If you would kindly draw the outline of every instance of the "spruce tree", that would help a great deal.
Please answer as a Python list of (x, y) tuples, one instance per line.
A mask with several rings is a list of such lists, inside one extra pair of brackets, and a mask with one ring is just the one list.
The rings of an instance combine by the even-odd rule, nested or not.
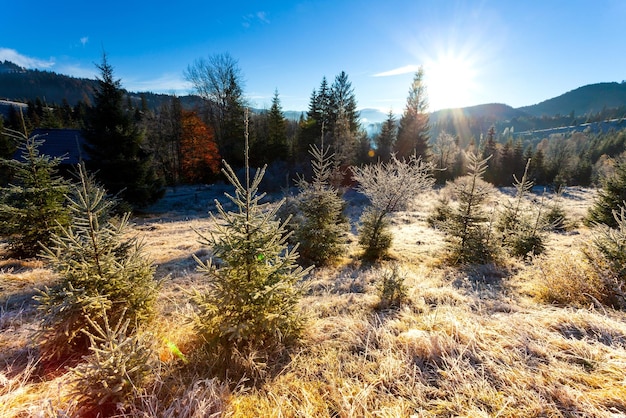
[(61, 228), (59, 232), (53, 235), (50, 246), (45, 249), (44, 257), (49, 261), (54, 272), (61, 277), (59, 283), (50, 288), (46, 287), (38, 298), (42, 324), (39, 334), (42, 351), (46, 357), (85, 353), (89, 346), (88, 333), (97, 333), (97, 329), (90, 325), (90, 320), (102, 326), (104, 315), (110, 323), (118, 323), (122, 315), (130, 321), (129, 331), (149, 320), (153, 314), (158, 284), (154, 279), (154, 267), (145, 255), (143, 243), (129, 233), (129, 212), (120, 218), (111, 218), (117, 201), (107, 197), (104, 189), (96, 184), (93, 175), (88, 175), (82, 163), (79, 167), (78, 181), (72, 188), (68, 200), (72, 218), (70, 226)]
[(298, 198), (297, 205), (300, 214), (299, 221), (295, 229), (295, 239), (300, 245), (299, 249), (302, 261), (320, 266), (330, 264), (345, 252), (347, 241), (346, 231), (350, 228), (343, 214), (344, 204), (338, 190), (330, 184), (334, 164), (333, 157), (328, 148), (319, 148), (312, 144), (310, 152), (312, 157), (313, 177), (311, 183), (301, 178), (298, 184), (300, 191)]
[(448, 217), (443, 229), (449, 234), (450, 239), (451, 261), (455, 264), (478, 264), (491, 262), (495, 259), (496, 249), (493, 240), (489, 216), (485, 213), (484, 205), (493, 192), (493, 186), (481, 179), (486, 170), (488, 159), (479, 159), (476, 155), (469, 153), (467, 157), (468, 161), (468, 174), (455, 180), (451, 185), (454, 197), (459, 204)]
[(424, 82), (424, 72), (421, 66), (414, 76), (404, 112), (400, 120), (397, 138), (395, 146), (395, 151), (398, 158), (402, 159), (414, 154), (426, 161), (429, 157), (429, 132), (430, 130), (426, 89)]
[(1, 159), (1, 166), (13, 175), (11, 183), (0, 189), (0, 233), (8, 237), (10, 251), (18, 256), (29, 257), (37, 255), (42, 249), (41, 245), (49, 245), (52, 236), (59, 228), (68, 224), (69, 214), (64, 204), (65, 200), (64, 196), (68, 189), (69, 183), (58, 175), (58, 166), (62, 160), (41, 154), (39, 148), (44, 142), (43, 138), (38, 135), (28, 136), (25, 130), (24, 133), (11, 130), (7, 130), (8, 135), (17, 141), (21, 156), (19, 160)]
[(144, 148), (144, 135), (135, 121), (133, 112), (126, 107), (120, 80), (114, 79), (113, 68), (108, 62), (106, 55), (103, 55), (102, 63), (96, 67), (101, 71), (101, 76), (98, 80), (99, 86), (94, 95), (94, 107), (89, 109), (86, 125), (83, 135), (87, 143), (86, 150), (89, 156), (88, 167), (91, 171), (97, 173), (97, 178), (110, 193), (117, 194), (126, 202), (137, 208), (148, 206), (163, 195), (162, 181), (157, 178), (151, 157)]
[[(215, 222), (215, 228), (207, 233), (198, 232), (201, 243), (209, 247), (215, 259), (219, 260), (219, 267), (210, 260), (204, 263), (197, 259), (200, 269), (207, 277), (210, 285), (206, 293), (197, 293), (194, 298), (199, 310), (196, 325), (199, 332), (208, 344), (209, 351), (216, 358), (215, 365), (223, 371), (237, 369), (252, 353), (264, 358), (298, 338), (302, 327), (302, 318), (297, 309), (300, 293), (297, 284), (306, 272), (295, 264), (298, 256), (297, 247), (289, 248), (285, 231), (285, 222), (276, 221), (276, 214), (284, 200), (272, 207), (260, 201), (266, 196), (257, 192), (266, 168), (259, 169), (251, 180), (249, 165), (245, 165), (245, 179), (241, 181), (228, 163), (224, 162), (223, 173), (235, 188), (235, 196), (226, 195), (237, 208), (234, 212), (228, 211), (216, 200), (219, 217), (212, 217)], [(246, 113), (245, 134), (245, 162), (249, 161), (247, 118)]]
[(516, 192), (514, 199), (506, 201), (496, 223), (496, 228), (501, 234), (502, 242), (511, 255), (524, 258), (530, 255), (537, 256), (545, 251), (545, 234), (549, 227), (547, 220), (543, 213), (544, 211), (543, 201), (536, 203), (527, 203), (527, 198), (532, 190), (533, 182), (528, 179), (531, 160), (528, 160), (521, 180), (514, 175), (514, 185)]
[(289, 150), (287, 142), (287, 122), (283, 114), (277, 89), (273, 97), (268, 119), (268, 131), (269, 136), (268, 141), (268, 148), (262, 151), (270, 156), (271, 160), (286, 160), (289, 155)]
[(391, 158), (392, 150), (394, 149), (397, 133), (397, 126), (395, 118), (391, 110), (390, 110), (386, 119), (383, 123), (380, 133), (376, 136), (375, 140), (377, 148), (376, 154), (381, 161), (386, 162)]
[(603, 185), (596, 198), (593, 205), (588, 211), (587, 220), (591, 223), (597, 223), (606, 225), (612, 228), (617, 228), (618, 224), (613, 212), (619, 211), (620, 206), (624, 206), (626, 201), (626, 161), (618, 161), (615, 165), (615, 170), (613, 174), (603, 180)]
[(335, 79), (331, 87), (330, 98), (330, 113), (331, 123), (328, 129), (333, 129), (340, 117), (345, 118), (347, 122), (349, 131), (354, 134), (359, 130), (360, 124), (359, 120), (360, 115), (357, 109), (357, 103), (355, 94), (351, 83), (348, 79), (348, 75), (343, 70)]

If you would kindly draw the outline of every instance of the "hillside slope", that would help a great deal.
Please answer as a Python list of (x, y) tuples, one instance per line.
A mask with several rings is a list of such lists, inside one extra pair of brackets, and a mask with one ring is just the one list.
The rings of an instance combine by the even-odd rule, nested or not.
[(605, 108), (614, 108), (626, 106), (626, 83), (608, 82), (594, 84), (583, 86), (563, 94), (557, 97), (549, 99), (534, 105), (518, 108), (518, 110), (536, 117), (558, 115), (568, 115), (573, 111), (575, 115), (581, 115), (600, 112)]

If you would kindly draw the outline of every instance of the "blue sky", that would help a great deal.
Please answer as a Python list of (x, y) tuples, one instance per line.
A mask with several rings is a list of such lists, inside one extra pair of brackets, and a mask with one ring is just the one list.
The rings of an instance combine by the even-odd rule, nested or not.
[(534, 104), (586, 84), (626, 80), (626, 45), (625, 40), (626, 0), (561, 0), (519, 1), (510, 0), (456, 1), (433, 0), (225, 1), (159, 1), (110, 0), (106, 2), (33, 0), (13, 2), (2, 10), (3, 21), (0, 39), (0, 60), (9, 60), (29, 68), (44, 69), (75, 76), (94, 78), (104, 50), (124, 88), (131, 90), (186, 94), (191, 92), (183, 77), (184, 71), (195, 59), (227, 51), (238, 61), (245, 78), (245, 93), (254, 107), (269, 107), (273, 93), (277, 88), (284, 110), (306, 110), (313, 89), (318, 87), (324, 75), (331, 81), (342, 71), (346, 71), (354, 88), (359, 107), (402, 112), (415, 70), (423, 64), (431, 110), (496, 102), (516, 107)]

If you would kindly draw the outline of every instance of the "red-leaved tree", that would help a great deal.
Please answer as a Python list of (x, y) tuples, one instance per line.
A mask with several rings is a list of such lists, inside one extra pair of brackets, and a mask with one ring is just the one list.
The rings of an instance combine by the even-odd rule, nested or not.
[(205, 124), (194, 111), (182, 110), (182, 135), (180, 147), (181, 147), (181, 173), (183, 178), (188, 182), (202, 182), (209, 181), (219, 172), (220, 164), (220, 157), (213, 129)]

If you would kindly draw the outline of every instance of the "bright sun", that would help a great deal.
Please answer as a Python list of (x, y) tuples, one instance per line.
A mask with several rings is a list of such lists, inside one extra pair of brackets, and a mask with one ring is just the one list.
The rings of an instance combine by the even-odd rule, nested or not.
[(473, 94), (477, 89), (476, 78), (477, 74), (477, 70), (474, 62), (467, 57), (459, 54), (449, 52), (438, 55), (431, 59), (427, 60), (424, 66), (424, 81), (426, 85), (429, 103), (429, 109), (432, 111), (448, 108), (462, 107), (477, 104), (473, 102)]

